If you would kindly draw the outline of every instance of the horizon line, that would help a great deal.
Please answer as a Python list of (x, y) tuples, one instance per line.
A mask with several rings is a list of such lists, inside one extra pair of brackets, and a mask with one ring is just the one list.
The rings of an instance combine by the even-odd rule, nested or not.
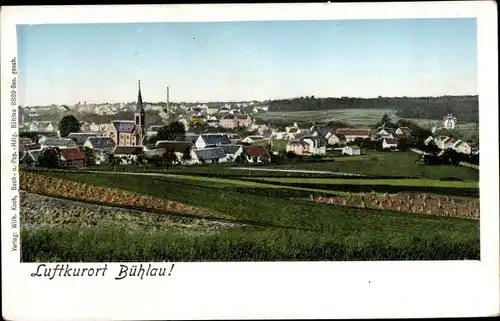
[[(361, 99), (365, 100), (378, 99), (414, 99), (433, 98), (456, 97), (470, 97), (479, 96), (479, 94), (463, 93), (465, 94), (447, 94), (437, 95), (415, 96), (374, 96), (368, 97), (356, 96), (358, 97), (350, 96), (340, 96), (335, 97), (331, 96), (317, 96), (313, 95), (307, 96), (298, 96), (282, 98), (276, 98), (260, 100), (205, 100), (187, 101), (189, 100), (181, 101), (169, 101), (170, 104), (180, 104), (185, 103), (189, 104), (232, 103), (261, 102), (267, 102), (285, 100), (290, 100), (303, 98), (326, 99)], [(74, 106), (79, 103), (69, 104), (65, 103), (61, 104), (52, 104), (42, 104), (19, 106), (24, 108), (29, 107), (44, 107), (56, 105), (57, 106)], [(113, 104), (128, 103), (134, 103), (138, 100), (128, 101), (94, 102), (87, 103), (87, 105)], [(162, 101), (150, 101), (144, 100), (142, 104), (150, 104), (167, 102), (166, 100)]]

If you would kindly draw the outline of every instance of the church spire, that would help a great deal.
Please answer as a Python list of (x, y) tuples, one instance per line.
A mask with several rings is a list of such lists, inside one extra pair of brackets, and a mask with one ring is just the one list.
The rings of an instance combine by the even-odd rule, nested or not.
[(140, 79), (138, 82), (138, 97), (137, 101), (136, 110), (138, 112), (142, 112), (144, 111), (143, 106), (142, 96), (141, 92), (140, 83)]

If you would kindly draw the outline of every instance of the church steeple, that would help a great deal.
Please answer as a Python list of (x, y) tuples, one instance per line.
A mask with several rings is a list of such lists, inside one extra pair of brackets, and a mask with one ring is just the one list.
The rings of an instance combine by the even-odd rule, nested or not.
[(136, 110), (134, 114), (135, 118), (135, 142), (134, 146), (142, 146), (142, 143), (145, 136), (146, 131), (145, 128), (145, 117), (146, 117), (143, 105), (141, 90), (140, 85), (140, 79), (138, 82), (139, 89), (138, 87), (138, 97), (137, 101)]
[(136, 112), (144, 112), (143, 105), (141, 90), (140, 83), (140, 79), (138, 82), (138, 97), (136, 107)]

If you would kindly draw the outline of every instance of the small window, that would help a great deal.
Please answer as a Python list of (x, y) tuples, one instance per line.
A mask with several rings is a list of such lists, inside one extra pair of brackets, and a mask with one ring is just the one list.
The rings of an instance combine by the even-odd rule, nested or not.
[(136, 124), (139, 124), (140, 118), (139, 116), (136, 116), (135, 121)]

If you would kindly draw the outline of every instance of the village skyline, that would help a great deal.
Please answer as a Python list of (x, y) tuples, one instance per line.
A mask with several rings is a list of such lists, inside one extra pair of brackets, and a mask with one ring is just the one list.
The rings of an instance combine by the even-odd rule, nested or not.
[[(475, 19), (391, 19), (381, 20), (226, 22), (176, 23), (77, 24), (71, 25), (23, 25), (18, 27), (20, 101), (22, 105), (75, 104), (79, 102), (96, 103), (112, 103), (132, 101), (137, 87), (137, 79), (141, 79), (145, 100), (153, 102), (166, 101), (166, 86), (171, 88), (170, 101), (187, 103), (261, 101), (305, 96), (374, 98), (379, 97), (422, 97), (452, 95), (477, 95), (477, 43)], [(36, 63), (42, 53), (47, 64)]]

